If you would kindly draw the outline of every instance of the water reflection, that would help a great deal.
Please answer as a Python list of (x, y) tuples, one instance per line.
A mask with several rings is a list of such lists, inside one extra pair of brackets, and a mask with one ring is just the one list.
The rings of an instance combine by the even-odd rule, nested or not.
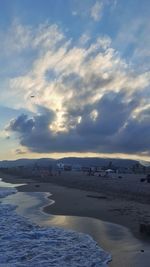
[(18, 192), (14, 195), (10, 195), (3, 199), (3, 204), (9, 204), (17, 206), (16, 209), (17, 213), (28, 218), (33, 222), (39, 224), (40, 224), (47, 219), (48, 216), (42, 211), (42, 207), (48, 204), (53, 204), (54, 202), (53, 200), (49, 200), (47, 197), (51, 195), (49, 193), (37, 192), (33, 193), (29, 192)]
[(58, 216), (51, 216), (41, 224), (47, 226), (52, 225), (65, 228), (65, 229), (69, 229), (88, 234), (92, 236), (98, 243), (104, 247), (110, 247), (114, 250), (121, 250), (128, 247), (134, 247), (136, 250), (139, 245), (137, 241), (128, 230), (124, 227), (117, 225), (101, 221), (101, 220), (96, 219), (87, 217), (67, 216), (60, 216), (56, 215)]
[(38, 224), (41, 226), (54, 226), (61, 227), (67, 229), (73, 230), (91, 235), (101, 246), (106, 247), (113, 248), (113, 250), (120, 250), (125, 247), (131, 246), (137, 248), (137, 241), (128, 230), (124, 227), (117, 225), (101, 221), (97, 219), (85, 217), (69, 216), (57, 215), (53, 215), (47, 214), (43, 212), (41, 207), (49, 205), (54, 204), (54, 200), (47, 198), (51, 195), (49, 193), (37, 192), (18, 192), (14, 195), (10, 195), (3, 200), (3, 204), (13, 204), (17, 206), (16, 211), (23, 216), (27, 217), (33, 222)]
[[(49, 193), (37, 192), (18, 192), (15, 194), (9, 196), (3, 199), (3, 203), (9, 204), (13, 204), (17, 206), (17, 212), (22, 215), (30, 219), (34, 223), (38, 224), (41, 226), (55, 226), (77, 231), (91, 235), (93, 239), (97, 241), (100, 246), (111, 253), (113, 257), (113, 261), (109, 265), (110, 267), (123, 266), (121, 267), (131, 266), (131, 262), (136, 262), (133, 266), (148, 267), (150, 266), (137, 264), (143, 262), (144, 254), (138, 253), (143, 247), (143, 243), (135, 239), (127, 228), (117, 225), (101, 221), (97, 219), (84, 217), (70, 216), (65, 216), (45, 214), (42, 210), (42, 207), (52, 204), (54, 204), (54, 200), (47, 198), (51, 195)], [(138, 263), (137, 262), (137, 258), (138, 256)]]

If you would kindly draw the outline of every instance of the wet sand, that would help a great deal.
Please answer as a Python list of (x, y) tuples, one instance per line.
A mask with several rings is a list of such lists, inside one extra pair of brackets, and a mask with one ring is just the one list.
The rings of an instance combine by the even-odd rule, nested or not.
[(140, 223), (146, 222), (150, 224), (150, 184), (140, 182), (141, 175), (132, 176), (124, 174), (122, 179), (112, 178), (91, 177), (78, 173), (67, 173), (67, 172), (59, 176), (53, 176), (46, 179), (41, 178), (27, 179), (20, 179), (22, 178), (13, 179), (5, 175), (4, 179), (9, 182), (9, 181), (19, 183), (27, 183), (27, 185), (19, 187), (18, 190), (33, 192), (51, 192), (56, 202), (54, 206), (45, 207), (45, 212), (57, 214), (91, 217), (119, 224), (129, 228), (136, 237), (142, 239), (149, 241), (150, 237), (147, 237), (139, 232)]
[[(141, 189), (141, 196), (139, 193), (139, 199), (137, 192), (131, 194), (129, 190), (135, 190), (135, 187), (131, 186), (132, 180), (128, 186), (129, 188), (127, 198), (125, 193), (121, 193), (122, 188), (117, 192), (116, 188), (110, 192), (107, 187), (108, 180), (102, 182), (107, 184), (100, 188), (97, 186), (96, 190), (88, 191), (79, 189), (71, 188), (71, 183), (73, 188), (75, 185), (75, 177), (70, 177), (68, 182), (69, 190), (67, 186), (62, 186), (62, 184), (67, 184), (68, 177), (60, 176), (62, 177), (54, 177), (50, 178), (51, 182), (42, 181), (42, 179), (32, 180), (26, 180), (27, 184), (18, 188), (19, 191), (34, 192), (49, 192), (53, 195), (51, 198), (55, 200), (55, 204), (44, 208), (45, 212), (56, 215), (65, 215), (86, 217), (90, 217), (122, 225), (130, 229), (134, 235), (136, 237), (141, 240), (141, 248), (144, 252), (131, 249), (127, 253), (116, 251), (116, 257), (114, 252), (115, 260), (109, 265), (112, 267), (116, 267), (121, 265), (125, 267), (129, 266), (150, 267), (150, 253), (149, 239), (139, 233), (139, 223), (150, 219), (150, 214), (148, 192), (144, 193), (144, 189), (137, 182), (136, 186)], [(81, 176), (80, 187), (84, 186), (85, 179), (85, 178)], [(24, 182), (26, 181), (19, 178), (17, 179), (13, 179), (14, 182)], [(119, 183), (125, 183), (125, 181), (121, 182), (120, 179), (116, 187), (120, 187)], [(145, 194), (145, 198), (142, 199), (142, 194)], [(91, 179), (94, 177), (87, 177), (87, 180)], [(78, 180), (76, 187), (79, 187)], [(10, 181), (11, 178), (4, 180)], [(128, 266), (126, 264), (128, 258)], [(109, 248), (109, 243), (107, 249)], [(88, 180), (87, 182), (89, 187)]]

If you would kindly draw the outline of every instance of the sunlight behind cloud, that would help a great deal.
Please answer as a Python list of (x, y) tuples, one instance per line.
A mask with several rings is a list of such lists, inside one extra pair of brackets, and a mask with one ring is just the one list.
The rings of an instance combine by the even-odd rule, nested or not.
[[(113, 46), (111, 38), (106, 35), (101, 35), (89, 41), (89, 36), (83, 33), (76, 44), (66, 35), (60, 27), (55, 24), (45, 23), (37, 28), (15, 22), (11, 28), (13, 37), (11, 43), (14, 50), (13, 52), (17, 57), (19, 49), (19, 56), (24, 58), (24, 53), (31, 51), (35, 56), (31, 59), (29, 53), (29, 57), (32, 63), (19, 75), (19, 73), (7, 77), (8, 85), (7, 99), (12, 98), (7, 102), (14, 108), (23, 108), (33, 113), (32, 117), (27, 116), (25, 117), (21, 116), (11, 121), (7, 130), (9, 134), (18, 133), (21, 145), (30, 151), (35, 153), (60, 152), (66, 151), (70, 153), (83, 151), (85, 153), (106, 153), (115, 151), (117, 153), (137, 153), (146, 152), (146, 143), (142, 142), (143, 146), (135, 146), (127, 151), (126, 143), (133, 138), (135, 133), (130, 129), (134, 128), (141, 131), (147, 129), (147, 117), (149, 106), (144, 109), (145, 103), (142, 96), (147, 92), (150, 81), (150, 73), (146, 71), (142, 73), (138, 73), (135, 68), (128, 63)], [(19, 39), (18, 48), (12, 45)], [(4, 44), (8, 38), (8, 32), (4, 39)], [(148, 134), (144, 140), (148, 143)], [(131, 131), (131, 137), (127, 135)], [(139, 122), (137, 118), (142, 118)], [(13, 97), (13, 103), (10, 101)], [(67, 151), (67, 143), (69, 147)]]

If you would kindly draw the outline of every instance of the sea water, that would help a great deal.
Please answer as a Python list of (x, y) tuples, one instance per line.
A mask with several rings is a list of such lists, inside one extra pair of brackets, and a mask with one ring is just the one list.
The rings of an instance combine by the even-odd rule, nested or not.
[[(0, 204), (0, 252), (0, 266), (3, 267), (36, 267), (71, 267), (105, 267), (111, 259), (110, 254), (105, 251), (100, 247), (97, 244), (89, 235), (56, 227), (41, 227), (28, 220), (28, 219), (16, 213), (16, 206), (9, 204)], [(1, 199), (11, 194), (16, 194), (17, 190), (13, 188), (6, 188), (4, 187), (0, 189), (0, 197)]]

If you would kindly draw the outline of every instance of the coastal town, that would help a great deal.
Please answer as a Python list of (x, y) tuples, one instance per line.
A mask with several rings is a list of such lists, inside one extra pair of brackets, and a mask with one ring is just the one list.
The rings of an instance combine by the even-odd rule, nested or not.
[(146, 182), (150, 183), (150, 168), (149, 164), (148, 166), (143, 165), (138, 162), (134, 163), (129, 166), (120, 166), (112, 163), (112, 161), (108, 159), (106, 164), (104, 165), (98, 165), (90, 164), (85, 162), (83, 165), (79, 164), (72, 163), (72, 164), (64, 162), (60, 160), (57, 160), (50, 164), (48, 162), (44, 162), (44, 161), (41, 163), (37, 161), (37, 162), (26, 165), (20, 165), (16, 164), (16, 166), (10, 167), (12, 166), (7, 166), (6, 162), (0, 164), (0, 171), (6, 173), (14, 174), (16, 175), (20, 175), (27, 178), (29, 176), (45, 178), (51, 176), (59, 176), (63, 173), (67, 172), (68, 173), (77, 173), (84, 174), (88, 176), (106, 177), (123, 178), (121, 177), (126, 175), (124, 174), (144, 175), (143, 177), (147, 177), (142, 179), (142, 175), (141, 178), (141, 182), (148, 181)]

